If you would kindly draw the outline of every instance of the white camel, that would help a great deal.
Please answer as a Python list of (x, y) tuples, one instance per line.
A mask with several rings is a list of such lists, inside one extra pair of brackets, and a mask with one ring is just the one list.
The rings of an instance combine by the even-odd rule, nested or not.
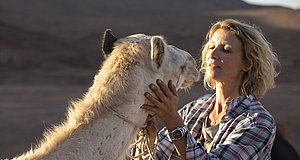
[(139, 107), (147, 102), (144, 96), (145, 91), (150, 92), (148, 85), (155, 82), (158, 78), (167, 83), (169, 79), (175, 82), (177, 89), (188, 87), (200, 78), (197, 70), (195, 61), (189, 53), (175, 47), (171, 45), (167, 45), (163, 37), (159, 36), (149, 36), (142, 34), (136, 34), (120, 39), (115, 38), (109, 29), (104, 33), (103, 50), (106, 55), (106, 59), (98, 73), (94, 78), (94, 82), (82, 99), (71, 103), (66, 116), (66, 120), (44, 133), (44, 138), (32, 149), (17, 157), (13, 158), (15, 160), (31, 160), (35, 159), (52, 160), (85, 160), (89, 159), (106, 160), (119, 160), (124, 159), (129, 146), (134, 140), (141, 126), (143, 126), (149, 113)]

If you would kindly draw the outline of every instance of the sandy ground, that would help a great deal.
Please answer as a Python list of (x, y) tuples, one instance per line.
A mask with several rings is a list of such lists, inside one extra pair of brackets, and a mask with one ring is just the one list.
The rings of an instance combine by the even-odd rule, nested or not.
[[(110, 28), (120, 37), (135, 33), (157, 34), (164, 35), (169, 42), (188, 51), (196, 58), (200, 57), (199, 51), (207, 31), (211, 23), (224, 18), (234, 18), (254, 24), (260, 27), (278, 55), (282, 65), (278, 68), (281, 72), (280, 76), (276, 79), (277, 87), (266, 94), (261, 100), (264, 105), (272, 114), (278, 123), (285, 125), (291, 132), (290, 142), (300, 154), (300, 109), (298, 103), (300, 96), (300, 58), (299, 54), (300, 46), (300, 10), (293, 10), (281, 8), (263, 8), (249, 5), (232, 0), (232, 5), (220, 4), (215, 1), (208, 1), (209, 5), (205, 8), (200, 2), (192, 1), (195, 5), (191, 4), (183, 7), (180, 3), (162, 4), (156, 8), (144, 1), (125, 1), (132, 6), (117, 5), (117, 1), (100, 5), (93, 1), (88, 1), (82, 6), (78, 0), (73, 3), (52, 1), (45, 4), (41, 3), (36, 3), (32, 0), (24, 1), (9, 0), (11, 1), (0, 2), (0, 148), (0, 158), (12, 157), (28, 149), (42, 137), (43, 130), (62, 121), (69, 102), (82, 96), (91, 84), (94, 76), (101, 64), (103, 59), (99, 46), (104, 28)], [(200, 81), (188, 92), (180, 91), (180, 106), (209, 92), (203, 89)], [(148, 6), (143, 10), (136, 6)], [(167, 10), (166, 5), (170, 6)]]

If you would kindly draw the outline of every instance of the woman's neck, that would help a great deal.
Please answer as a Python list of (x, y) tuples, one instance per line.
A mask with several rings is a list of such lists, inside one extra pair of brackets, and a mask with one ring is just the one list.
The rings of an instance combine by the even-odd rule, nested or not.
[(224, 83), (217, 82), (216, 87), (216, 99), (215, 106), (217, 110), (219, 113), (225, 110), (227, 106), (226, 105), (227, 102), (231, 101), (231, 100), (241, 96), (239, 90), (240, 85), (237, 83), (224, 84)]

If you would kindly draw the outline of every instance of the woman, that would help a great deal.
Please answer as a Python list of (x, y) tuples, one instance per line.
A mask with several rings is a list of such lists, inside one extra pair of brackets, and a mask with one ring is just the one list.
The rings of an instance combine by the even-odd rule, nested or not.
[[(273, 118), (269, 112), (264, 109), (258, 98), (262, 97), (266, 91), (274, 87), (274, 79), (277, 75), (275, 67), (279, 62), (276, 56), (272, 51), (270, 45), (259, 31), (254, 27), (244, 23), (230, 19), (215, 23), (206, 36), (206, 42), (202, 50), (202, 59), (201, 70), (204, 74), (204, 85), (216, 91), (212, 96), (199, 99), (192, 102), (184, 106), (181, 110), (177, 112), (178, 99), (178, 95), (174, 86), (170, 80), (166, 85), (161, 80), (157, 80), (157, 84), (152, 84), (149, 86), (155, 95), (145, 92), (145, 96), (154, 106), (144, 105), (141, 108), (154, 112), (164, 123), (165, 128), (160, 131), (158, 136), (157, 159), (264, 159), (270, 159), (271, 150), (275, 135), (275, 123)], [(154, 118), (150, 118), (147, 128), (152, 144), (156, 134)]]

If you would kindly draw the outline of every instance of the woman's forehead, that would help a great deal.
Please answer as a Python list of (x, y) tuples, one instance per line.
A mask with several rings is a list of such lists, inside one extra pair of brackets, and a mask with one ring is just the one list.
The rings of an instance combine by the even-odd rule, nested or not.
[(219, 29), (215, 31), (212, 36), (210, 40), (211, 43), (229, 44), (231, 45), (235, 44), (238, 45), (238, 44), (242, 45), (242, 43), (238, 37), (231, 31), (226, 29)]

